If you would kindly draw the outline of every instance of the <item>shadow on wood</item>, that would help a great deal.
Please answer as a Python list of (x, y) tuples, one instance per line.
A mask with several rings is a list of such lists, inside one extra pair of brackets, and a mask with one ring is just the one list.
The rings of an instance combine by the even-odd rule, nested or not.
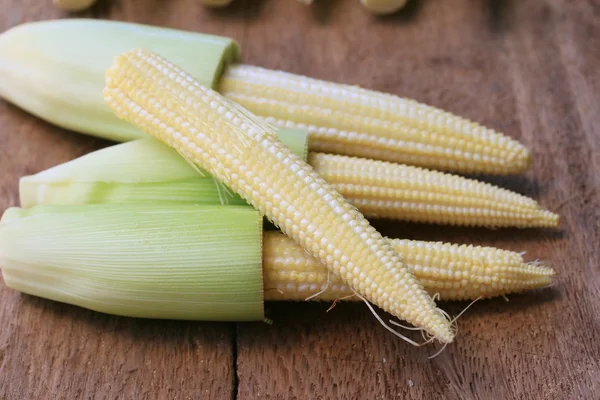
[(408, 0), (405, 6), (400, 10), (394, 13), (387, 15), (376, 16), (377, 20), (383, 23), (405, 23), (411, 21), (416, 18), (423, 5), (424, 2), (429, 0)]
[(564, 239), (568, 236), (565, 231), (560, 228), (492, 228), (427, 224), (379, 219), (369, 220), (375, 228), (384, 235), (393, 238), (399, 238), (415, 240), (438, 241), (444, 241), (462, 244), (485, 245), (497, 245), (501, 247), (501, 243), (511, 243), (542, 242), (548, 240)]
[[(460, 319), (485, 318), (496, 314), (513, 313), (522, 311), (526, 311), (537, 308), (548, 302), (553, 302), (561, 300), (563, 295), (560, 289), (560, 282), (557, 281), (553, 286), (525, 292), (506, 295), (507, 300), (501, 297), (496, 297), (488, 299), (483, 299), (476, 302), (457, 320), (460, 324)], [(454, 317), (464, 310), (472, 301), (441, 301), (438, 306)]]
[(309, 5), (310, 11), (314, 18), (315, 22), (322, 25), (328, 23), (333, 15), (337, 12), (338, 7), (344, 6), (348, 2), (337, 0), (333, 0), (321, 1), (317, 0)]
[(518, 193), (522, 195), (534, 198), (539, 198), (543, 193), (547, 192), (547, 188), (540, 184), (539, 181), (533, 178), (522, 175), (494, 176), (495, 175), (469, 175), (465, 178), (473, 179), (489, 183), (496, 186)]

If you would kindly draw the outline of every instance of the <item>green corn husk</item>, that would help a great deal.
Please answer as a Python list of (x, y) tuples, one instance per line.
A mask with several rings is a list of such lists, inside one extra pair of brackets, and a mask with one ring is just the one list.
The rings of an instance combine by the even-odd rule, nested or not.
[[(19, 184), (21, 206), (25, 208), (43, 204), (50, 205), (135, 203), (142, 204), (213, 204), (246, 205), (246, 201), (223, 185), (206, 172), (192, 167), (174, 150), (154, 139), (149, 137), (105, 148), (33, 175), (22, 177)], [(306, 159), (308, 141), (306, 132), (289, 129), (278, 130), (279, 137), (295, 154)]]
[(6, 285), (21, 292), (106, 313), (130, 317), (222, 321), (238, 321), (263, 320), (262, 239), (262, 218), (251, 207), (215, 206), (86, 205), (82, 206), (39, 206), (29, 210), (13, 208), (7, 210), (0, 223), (0, 264)]
[(148, 136), (132, 125), (125, 123), (117, 118), (103, 101), (104, 72), (112, 63), (114, 58), (121, 53), (135, 47), (151, 48), (193, 74), (196, 79), (204, 85), (213, 87), (225, 66), (240, 59), (239, 46), (229, 38), (123, 22), (82, 19), (55, 20), (22, 24), (0, 34), (0, 96), (38, 117), (64, 128), (117, 141), (126, 141)]

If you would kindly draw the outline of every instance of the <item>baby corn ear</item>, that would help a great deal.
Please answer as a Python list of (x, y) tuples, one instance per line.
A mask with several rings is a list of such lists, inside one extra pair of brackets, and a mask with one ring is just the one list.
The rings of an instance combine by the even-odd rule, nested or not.
[(557, 227), (559, 222), (559, 216), (545, 209), (533, 199), (483, 182), (449, 174), (411, 166), (351, 157), (310, 152), (308, 161), (323, 178), (330, 182), (348, 201), (354, 205), (367, 217), (394, 219), (441, 224), (471, 226), (498, 227)]
[[(551, 284), (555, 274), (554, 270), (535, 262), (526, 264), (521, 255), (514, 252), (488, 247), (431, 242), (391, 239), (390, 243), (403, 257), (405, 263), (422, 283), (431, 296), (438, 293), (440, 300), (472, 300), (505, 295), (517, 292), (545, 287)], [(344, 299), (359, 300), (349, 287), (288, 238), (277, 232), (264, 232), (263, 260), (265, 300), (289, 300), (302, 301), (308, 298), (324, 301), (332, 301)]]
[[(545, 209), (532, 199), (482, 182), (448, 174), (409, 166), (351, 157), (310, 152), (307, 162), (328, 182), (366, 217), (383, 218), (442, 224), (493, 227), (553, 227), (558, 225), (559, 216)], [(23, 208), (38, 204), (151, 203), (172, 204), (246, 204), (246, 202), (215, 180), (205, 171), (199, 172), (176, 152), (153, 138), (146, 138), (105, 148), (31, 176), (20, 178), (20, 197)], [(278, 130), (278, 136), (294, 153), (306, 159), (306, 133), (301, 131)]]
[(444, 111), (408, 99), (351, 86), (322, 81), (288, 73), (244, 65), (233, 65), (226, 69), (218, 87), (220, 92), (276, 126), (306, 129), (310, 135), (310, 151), (348, 155), (420, 166), (428, 168), (466, 173), (509, 174), (523, 172), (530, 163), (530, 152), (520, 143), (492, 130)]
[(45, 120), (65, 128), (118, 141), (138, 139), (144, 136), (138, 129), (117, 119), (111, 114), (102, 100), (103, 74), (118, 54), (137, 47), (153, 50), (179, 65), (205, 86), (216, 88), (255, 114), (278, 126), (301, 128), (310, 132), (310, 149), (314, 151), (363, 157), (450, 171), (497, 174), (520, 173), (530, 163), (530, 155), (525, 147), (504, 135), (438, 109), (396, 96), (363, 89), (240, 64), (239, 48), (236, 43), (227, 38), (142, 25), (111, 21), (69, 19), (23, 24), (0, 35), (0, 96)]
[[(265, 300), (301, 301), (309, 299), (319, 301), (359, 299), (348, 286), (286, 236), (277, 232), (261, 233), (261, 217), (249, 207), (138, 205), (38, 206), (28, 210), (12, 208), (5, 212), (0, 223), (0, 262), (5, 283), (12, 288), (32, 295), (72, 304), (110, 314), (148, 318), (246, 321), (263, 319), (263, 285)], [(391, 239), (393, 246), (404, 254), (409, 267), (426, 285), (427, 290), (445, 300), (477, 299), (542, 287), (551, 284), (554, 273), (550, 268), (524, 263), (521, 256), (512, 252), (489, 248)]]
[(106, 74), (105, 100), (116, 114), (165, 142), (240, 195), (284, 232), (364, 297), (390, 313), (424, 329), (441, 342), (451, 342), (454, 336), (449, 322), (420, 284), (402, 263), (400, 257), (368, 221), (307, 164), (294, 154), (280, 141), (271, 127), (262, 123), (246, 110), (193, 80), (191, 76), (155, 54), (142, 50), (132, 50), (118, 57)]

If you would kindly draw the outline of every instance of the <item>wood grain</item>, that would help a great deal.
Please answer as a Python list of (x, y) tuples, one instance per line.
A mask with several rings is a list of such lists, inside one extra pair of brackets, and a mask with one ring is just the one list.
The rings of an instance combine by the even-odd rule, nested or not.
[[(275, 324), (252, 323), (226, 324), (134, 320), (108, 316), (23, 295), (0, 286), (0, 399), (57, 398), (372, 399), (505, 399), (600, 399), (600, 255), (600, 97), (600, 7), (597, 1), (412, 0), (405, 11), (388, 18), (373, 18), (356, 1), (322, 0), (309, 9), (291, 0), (239, 0), (226, 10), (206, 11), (193, 0), (170, 1), (146, 0), (101, 1), (83, 16), (133, 21), (231, 36), (241, 43), (246, 62), (330, 80), (350, 83), (411, 97), (484, 123), (522, 141), (533, 151), (534, 165), (524, 176), (484, 179), (534, 197), (563, 216), (558, 230), (493, 230), (437, 227), (374, 221), (383, 233), (391, 236), (492, 245), (527, 252), (528, 259), (543, 259), (560, 273), (556, 287), (522, 295), (476, 303), (459, 321), (459, 337), (434, 360), (426, 359), (438, 348), (414, 348), (388, 334), (363, 305), (340, 304), (328, 313), (326, 304), (267, 304), (267, 314)], [(54, 128), (0, 100), (0, 210), (18, 204), (17, 179), (108, 144)], [(0, 32), (23, 21), (65, 17), (47, 2), (0, 0)], [(466, 303), (442, 305), (453, 315), (466, 307)]]

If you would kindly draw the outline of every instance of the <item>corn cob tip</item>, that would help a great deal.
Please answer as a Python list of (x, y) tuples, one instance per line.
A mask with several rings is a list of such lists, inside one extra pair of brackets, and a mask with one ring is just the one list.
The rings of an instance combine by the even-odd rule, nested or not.
[(522, 172), (526, 170), (531, 166), (533, 159), (531, 153), (527, 147), (522, 144), (517, 142), (519, 146), (518, 149), (520, 150), (516, 153), (512, 165), (513, 163), (516, 167), (517, 172)]
[(504, 170), (504, 174), (510, 175), (511, 174), (519, 174), (523, 173), (531, 166), (533, 159), (530, 151), (525, 145), (509, 137), (504, 137), (510, 149), (505, 157), (500, 160), (502, 165), (499, 166), (500, 169)]
[[(530, 290), (541, 289), (551, 286), (554, 282), (556, 271), (550, 267), (546, 266), (540, 261), (525, 262), (520, 254), (508, 251), (490, 248), (468, 246), (475, 255), (479, 251), (487, 253), (487, 257), (493, 256), (493, 252), (500, 258), (477, 261), (473, 258), (473, 275), (469, 277), (469, 281), (467, 285), (446, 286), (442, 283), (435, 282), (438, 280), (443, 281), (443, 276), (436, 278), (429, 276), (424, 278), (430, 294), (439, 294), (440, 299), (462, 301), (477, 298), (484, 299), (524, 292)], [(420, 277), (427, 275), (423, 271), (415, 274)]]
[(542, 284), (535, 286), (538, 287), (542, 287), (544, 283), (550, 284), (556, 275), (556, 271), (552, 268), (547, 266), (541, 261), (538, 260), (525, 263), (523, 263), (523, 270), (522, 275), (526, 277), (532, 281), (538, 280), (538, 282)]
[(560, 215), (551, 211), (542, 209), (540, 211), (538, 220), (541, 227), (554, 228), (558, 227), (560, 224)]
[(529, 227), (532, 228), (557, 228), (560, 224), (560, 215), (553, 212), (544, 208), (536, 203), (536, 208), (531, 210), (528, 214), (523, 215), (522, 225), (518, 227), (525, 228)]
[(443, 344), (448, 344), (452, 342), (456, 334), (456, 326), (452, 324), (449, 317), (445, 314), (438, 308), (436, 318), (430, 323), (433, 325), (433, 329), (431, 329), (431, 333), (427, 332), (426, 331), (426, 335), (428, 335), (432, 338)]
[(560, 224), (560, 215), (544, 208), (540, 205), (538, 203), (534, 203), (536, 208), (532, 210), (530, 214), (524, 217), (523, 223), (523, 227), (540, 228), (557, 228)]
[[(542, 261), (523, 262), (520, 264), (518, 274), (514, 274), (513, 281), (508, 285), (513, 285), (509, 293), (522, 293), (529, 290), (542, 289), (552, 286), (555, 282), (556, 272), (553, 268), (544, 265)], [(501, 295), (505, 295), (500, 291), (504, 289), (488, 290), (488, 292), (483, 298), (491, 298)]]

